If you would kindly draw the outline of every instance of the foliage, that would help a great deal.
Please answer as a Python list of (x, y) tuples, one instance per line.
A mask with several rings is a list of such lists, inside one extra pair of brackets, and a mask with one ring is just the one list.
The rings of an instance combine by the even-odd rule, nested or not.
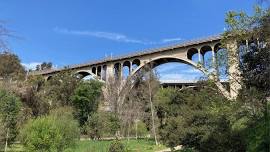
[(49, 104), (50, 106), (50, 108), (55, 108), (63, 106), (68, 106), (72, 105), (71, 99), (70, 98), (73, 93), (79, 82), (79, 79), (72, 75), (71, 71), (66, 71), (58, 73), (51, 78), (43, 84), (37, 94), (39, 99)]
[[(267, 150), (270, 141), (269, 138), (270, 121), (270, 116), (268, 116), (268, 120), (266, 120), (263, 118), (259, 119), (261, 120), (254, 121), (254, 124), (251, 125), (248, 130), (248, 143), (247, 148), (249, 152), (263, 152)], [(268, 105), (268, 108), (270, 108), (270, 105)]]
[(6, 80), (8, 79), (19, 80), (23, 80), (25, 77), (25, 70), (23, 66), (21, 65), (20, 60), (17, 55), (7, 52), (2, 52), (4, 53), (0, 53), (0, 78), (2, 78)]
[(18, 118), (21, 107), (21, 102), (18, 97), (17, 97), (12, 93), (8, 92), (5, 90), (0, 90), (0, 118), (2, 127), (4, 127), (2, 131), (3, 131), (5, 138), (2, 138), (6, 140), (6, 134), (8, 134), (8, 143), (10, 144), (15, 141), (16, 137), (18, 133), (18, 126), (17, 121), (18, 123)]
[[(113, 141), (114, 143), (114, 140), (80, 140), (82, 141), (78, 141), (77, 145), (74, 147), (70, 148), (70, 151), (75, 152), (108, 152), (110, 146)], [(137, 152), (153, 152), (162, 150), (167, 148), (166, 146), (159, 144), (161, 145), (155, 145), (155, 142), (152, 140), (140, 139), (138, 140), (132, 139), (128, 140), (120, 140), (120, 142), (124, 144), (126, 149), (128, 149), (128, 151)]]
[(23, 86), (23, 90), (24, 90), (20, 95), (22, 101), (24, 105), (24, 109), (29, 111), (28, 112), (32, 115), (30, 116), (37, 117), (43, 115), (48, 114), (50, 109), (50, 105), (49, 103), (44, 96), (47, 95), (43, 87), (45, 83), (45, 79), (41, 76), (28, 76), (27, 81), (24, 82)]
[(50, 62), (43, 62), (42, 64), (38, 65), (37, 65), (35, 70), (38, 71), (43, 70), (47, 70), (52, 68), (52, 63)]
[(109, 152), (126, 152), (125, 145), (119, 141), (117, 140), (116, 140), (111, 143), (109, 148)]
[(147, 137), (145, 136), (149, 133), (148, 131), (145, 123), (141, 121), (137, 121), (137, 125), (136, 122), (134, 123), (132, 129), (131, 128), (131, 133), (133, 136), (137, 135), (137, 137)]
[(72, 112), (67, 108), (61, 108), (52, 112), (50, 115), (36, 118), (29, 121), (27, 123), (21, 131), (21, 140), (25, 147), (28, 151), (56, 151), (60, 152), (74, 145), (76, 140), (79, 136), (79, 131), (77, 122), (73, 119), (72, 114)]
[(77, 118), (78, 119), (81, 126), (83, 126), (87, 120), (90, 115), (91, 117), (91, 114), (97, 111), (99, 103), (99, 99), (101, 94), (101, 90), (102, 84), (99, 82), (95, 80), (88, 80), (90, 81), (86, 81), (79, 83), (78, 87), (74, 90), (74, 93), (71, 98), (72, 102), (73, 107), (74, 105), (75, 111), (75, 118)]
[(105, 112), (97, 112), (99, 113), (94, 113), (90, 116), (89, 117), (87, 122), (86, 122), (84, 127), (87, 134), (93, 139), (99, 139), (102, 137), (109, 137), (114, 136), (116, 132), (120, 127), (120, 122), (118, 118), (113, 113)]
[[(235, 124), (239, 123), (239, 126), (245, 125), (245, 121), (241, 121), (242, 119), (238, 118), (239, 114), (245, 111), (238, 111), (239, 104), (230, 102), (217, 92), (211, 86), (205, 86), (197, 91), (191, 90), (183, 90), (182, 92), (169, 88), (160, 89), (159, 93), (157, 95), (157, 110), (160, 121), (160, 135), (162, 140), (170, 147), (181, 145), (188, 147), (194, 147), (196, 150), (204, 152), (217, 151), (221, 152), (234, 151), (245, 151), (245, 143), (242, 132), (247, 127), (238, 127)], [(235, 129), (230, 125), (236, 126)]]
[(264, 10), (258, 7), (255, 8), (255, 13), (253, 16), (249, 16), (242, 12), (239, 13), (235, 12), (230, 12), (227, 17), (227, 22), (229, 29), (225, 34), (225, 40), (235, 40), (241, 44), (242, 41), (249, 40), (245, 49), (240, 50), (241, 67), (244, 85), (241, 94), (238, 99), (245, 103), (246, 107), (249, 109), (249, 113), (252, 117), (247, 118), (250, 124), (247, 129), (248, 131), (249, 137), (247, 142), (248, 146), (248, 151), (270, 151), (270, 138), (269, 134), (270, 130), (269, 125), (269, 109), (268, 107), (269, 103), (268, 98), (270, 95), (270, 81), (269, 77), (270, 73), (270, 49), (269, 45), (270, 39), (270, 9)]

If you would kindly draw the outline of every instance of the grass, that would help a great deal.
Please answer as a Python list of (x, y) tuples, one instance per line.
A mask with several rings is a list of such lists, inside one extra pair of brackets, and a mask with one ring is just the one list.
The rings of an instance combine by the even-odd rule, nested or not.
[[(22, 152), (23, 150), (23, 146), (20, 144), (16, 144), (18, 143), (14, 144), (7, 148), (7, 151), (10, 152)], [(4, 150), (4, 145), (0, 147), (0, 152), (3, 152)]]
[[(160, 150), (165, 149), (167, 148), (163, 145), (160, 145), (156, 146), (154, 141), (149, 139), (150, 140), (145, 139), (141, 139), (135, 140), (136, 139), (134, 139), (128, 140), (121, 140), (122, 143), (127, 147), (128, 151), (129, 152), (154, 152)], [(67, 149), (66, 152), (108, 152), (109, 147), (112, 141), (113, 140), (107, 141), (87, 140), (83, 141), (78, 141), (76, 145), (72, 148)], [(19, 144), (15, 144), (8, 148), (8, 150), (9, 152), (14, 151), (16, 152), (23, 151), (23, 146)], [(1, 148), (0, 151), (1, 152)]]
[[(154, 141), (153, 140), (149, 140), (141, 139), (139, 140), (129, 140), (131, 141), (123, 140), (121, 141), (127, 148), (129, 152), (152, 152), (164, 149), (166, 149), (166, 147), (162, 145), (160, 145), (156, 146)], [(87, 141), (82, 141), (78, 142), (77, 146), (68, 150), (68, 151), (77, 152), (108, 152), (108, 151), (110, 144), (113, 141), (98, 141), (91, 140)]]

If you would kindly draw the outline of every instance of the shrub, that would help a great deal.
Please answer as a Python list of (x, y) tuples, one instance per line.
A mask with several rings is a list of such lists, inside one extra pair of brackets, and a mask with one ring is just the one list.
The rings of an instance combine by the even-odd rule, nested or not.
[(80, 83), (76, 89), (75, 88), (74, 93), (71, 97), (72, 104), (75, 109), (74, 114), (75, 118), (79, 120), (80, 126), (83, 126), (87, 120), (89, 116), (90, 115), (98, 110), (99, 100), (101, 93), (101, 89), (102, 85), (103, 84), (98, 81), (94, 80), (89, 80), (91, 81), (85, 81)]
[(109, 148), (109, 152), (126, 152), (125, 145), (119, 141), (117, 140), (116, 140), (111, 143)]
[(148, 133), (148, 131), (145, 123), (141, 121), (138, 121), (137, 124), (137, 128), (136, 126), (136, 122), (133, 126), (131, 132), (131, 133), (134, 137), (135, 136), (137, 131), (137, 137), (145, 137)]
[(0, 132), (0, 142), (6, 141), (6, 136), (8, 133), (8, 144), (10, 144), (15, 141), (16, 138), (18, 133), (18, 120), (19, 114), (21, 107), (21, 103), (20, 99), (13, 94), (5, 90), (0, 90), (0, 123), (1, 127), (0, 128), (2, 128)]
[(21, 132), (21, 140), (25, 147), (28, 151), (54, 151), (61, 152), (75, 144), (75, 140), (79, 137), (78, 123), (72, 118), (72, 113), (66, 108), (62, 108), (52, 112), (49, 116), (40, 117), (36, 119), (32, 120), (29, 121), (24, 127)]
[(120, 123), (118, 118), (113, 114), (108, 112), (99, 112), (97, 113), (93, 113), (88, 119), (84, 127), (85, 128), (85, 132), (93, 139), (98, 139), (101, 137), (110, 136), (114, 136), (116, 132), (120, 127)]

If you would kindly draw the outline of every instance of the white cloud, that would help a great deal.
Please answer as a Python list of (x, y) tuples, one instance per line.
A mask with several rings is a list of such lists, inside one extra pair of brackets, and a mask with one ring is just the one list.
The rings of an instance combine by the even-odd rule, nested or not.
[(106, 39), (119, 42), (130, 43), (142, 44), (146, 45), (153, 44), (164, 44), (172, 42), (180, 41), (183, 39), (179, 37), (175, 38), (168, 38), (157, 41), (152, 41), (144, 39), (140, 39), (132, 38), (126, 35), (119, 33), (110, 32), (100, 31), (79, 30), (71, 30), (66, 28), (62, 28), (56, 27), (52, 30), (58, 33), (65, 34), (81, 36), (89, 36), (93, 37)]
[(54, 31), (59, 33), (66, 34), (74, 35), (85, 36), (90, 36), (100, 38), (102, 38), (114, 41), (129, 43), (147, 44), (153, 43), (152, 42), (144, 40), (142, 40), (131, 38), (123, 34), (117, 33), (108, 32), (98, 31), (89, 31), (71, 30), (63, 28), (59, 28), (57, 27), (53, 29), (55, 30)]
[(32, 62), (28, 63), (22, 63), (22, 64), (26, 69), (27, 70), (33, 70), (37, 67), (36, 66), (41, 64), (41, 62)]
[(176, 73), (170, 73), (168, 74), (164, 74), (160, 76), (160, 80), (162, 81), (163, 80), (176, 80), (187, 81), (198, 80), (202, 77), (199, 75), (184, 74)]
[(182, 38), (178, 37), (176, 38), (170, 38), (162, 39), (163, 44), (164, 43), (167, 43), (172, 42), (184, 40)]
[(200, 71), (189, 65), (176, 63), (168, 63), (157, 67), (156, 69), (158, 74), (159, 74), (160, 80), (181, 80), (185, 81), (194, 80), (198, 80), (205, 75)]
[(200, 70), (193, 68), (189, 69), (185, 69), (184, 72), (190, 74), (202, 74), (202, 72)]

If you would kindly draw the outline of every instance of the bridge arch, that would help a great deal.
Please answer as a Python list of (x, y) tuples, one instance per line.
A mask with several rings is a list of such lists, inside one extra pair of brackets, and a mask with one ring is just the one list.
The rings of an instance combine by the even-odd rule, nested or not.
[(147, 66), (148, 66), (152, 65), (151, 66), (152, 69), (160, 65), (167, 63), (173, 62), (177, 62), (192, 66), (192, 67), (201, 71), (205, 74), (206, 74), (206, 70), (205, 72), (202, 68), (198, 68), (197, 63), (193, 62), (192, 60), (180, 58), (178, 57), (166, 56), (162, 56), (164, 57), (158, 57), (151, 60), (149, 60), (140, 64), (141, 65), (136, 68), (133, 72), (132, 70), (131, 76), (133, 76), (141, 70)]
[(52, 75), (48, 76), (45, 78), (45, 81), (49, 81), (52, 77)]
[(82, 79), (88, 76), (90, 76), (95, 79), (97, 79), (97, 77), (93, 72), (92, 74), (92, 70), (78, 70), (80, 71), (76, 71), (74, 74), (76, 77), (77, 75), (79, 79)]
[(122, 71), (122, 75), (125, 79), (126, 78), (131, 74), (132, 65), (130, 64), (132, 64), (131, 61), (127, 61), (129, 60), (123, 62)]
[(190, 48), (189, 50), (188, 48), (187, 54), (187, 58), (190, 60), (192, 60), (192, 57), (197, 53), (199, 53), (199, 50), (196, 48)]

